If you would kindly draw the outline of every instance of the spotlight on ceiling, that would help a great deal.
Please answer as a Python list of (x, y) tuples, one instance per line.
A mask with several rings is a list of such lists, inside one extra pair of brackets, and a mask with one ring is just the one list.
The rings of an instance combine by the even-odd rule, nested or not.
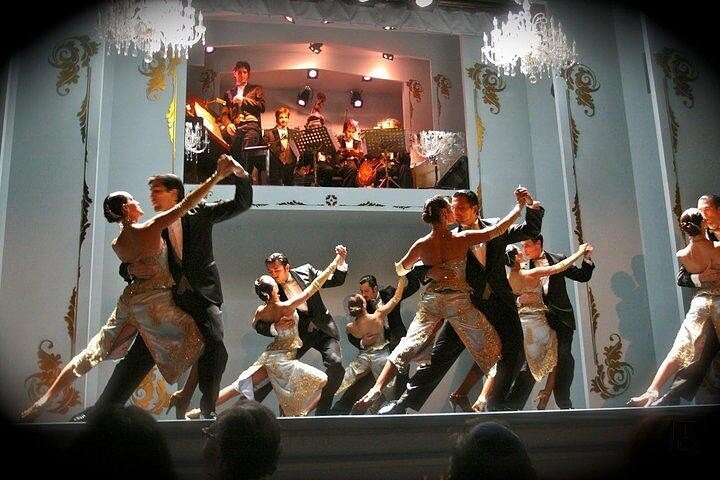
[(386, 25), (382, 27), (384, 30), (389, 31), (396, 30), (397, 27), (396, 26)]
[(367, 82), (372, 81), (372, 79), (373, 77), (366, 75), (362, 76), (362, 82)]
[(312, 94), (312, 90), (310, 86), (306, 85), (303, 90), (300, 91), (297, 97), (297, 104), (303, 107), (307, 106), (310, 101)]
[(362, 108), (363, 104), (362, 96), (362, 91), (360, 90), (351, 90), (350, 93), (350, 99), (351, 103), (354, 108)]
[(432, 4), (433, 2), (433, 0), (415, 0), (415, 3), (418, 7), (422, 7), (420, 8), (426, 7)]
[(382, 53), (382, 58), (390, 61), (394, 60), (394, 55), (390, 53), (384, 53), (386, 52)]
[(214, 53), (215, 49), (216, 48), (212, 45), (206, 45), (205, 48), (205, 53), (210, 54), (210, 53)]
[(295, 23), (295, 21), (294, 17), (290, 16), (284, 16), (285, 20), (290, 23)]
[(312, 68), (307, 70), (307, 78), (311, 79), (315, 79), (318, 78), (319, 74), (319, 71), (316, 69)]
[(329, 24), (334, 22), (332, 20), (328, 20), (326, 19), (321, 22), (324, 24)]
[(318, 54), (321, 52), (321, 49), (323, 45), (323, 43), (319, 42), (313, 42), (315, 43), (310, 43), (309, 48), (313, 53)]

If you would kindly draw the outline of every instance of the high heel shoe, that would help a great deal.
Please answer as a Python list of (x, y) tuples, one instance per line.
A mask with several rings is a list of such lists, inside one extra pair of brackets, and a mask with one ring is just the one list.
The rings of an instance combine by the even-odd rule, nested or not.
[(449, 401), (453, 409), (454, 414), (458, 408), (463, 412), (472, 412), (473, 410), (472, 406), (469, 401), (467, 395), (463, 394), (452, 393), (449, 397)]
[(354, 404), (351, 410), (351, 414), (360, 414), (364, 413), (380, 399), (382, 392), (374, 387), (373, 387), (359, 400)]
[(550, 395), (551, 392), (540, 391), (537, 396), (536, 398), (537, 404), (537, 410), (545, 410), (546, 407), (549, 401)]
[(188, 396), (183, 396), (182, 391), (176, 391), (171, 395), (166, 412), (167, 415), (174, 406), (175, 409), (176, 419), (185, 419), (185, 415), (188, 409), (190, 402), (191, 398)]
[(21, 422), (31, 423), (35, 421), (45, 410), (45, 404), (36, 402), (29, 407), (22, 412), (21, 411), (20, 418)]
[(483, 412), (487, 410), (487, 400), (484, 396), (480, 396), (472, 406), (472, 410), (476, 412)]
[(650, 389), (641, 395), (637, 397), (632, 397), (626, 404), (627, 406), (632, 407), (649, 407), (658, 399), (659, 395), (659, 391)]

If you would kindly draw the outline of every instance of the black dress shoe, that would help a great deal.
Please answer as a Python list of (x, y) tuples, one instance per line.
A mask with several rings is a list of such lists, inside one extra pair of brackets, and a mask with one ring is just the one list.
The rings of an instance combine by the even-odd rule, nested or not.
[(216, 420), (217, 418), (217, 413), (214, 411), (209, 411), (211, 412), (207, 412), (201, 413), (201, 417), (202, 419), (211, 420)]
[(89, 407), (76, 414), (70, 418), (70, 422), (87, 422), (90, 416), (92, 415), (94, 407)]

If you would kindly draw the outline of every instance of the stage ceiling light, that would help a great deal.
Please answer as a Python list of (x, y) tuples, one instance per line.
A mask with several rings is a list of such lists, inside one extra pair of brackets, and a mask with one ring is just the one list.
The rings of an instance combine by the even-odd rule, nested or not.
[(313, 53), (318, 54), (321, 52), (321, 49), (323, 45), (323, 43), (319, 42), (312, 42), (314, 43), (310, 43), (309, 48)]
[(386, 52), (382, 53), (382, 58), (383, 58), (390, 61), (394, 60), (394, 55), (390, 53), (384, 53)]
[(206, 45), (205, 48), (205, 53), (210, 54), (210, 53), (214, 53), (215, 49), (216, 48), (212, 45)]
[(300, 91), (297, 97), (297, 104), (303, 107), (307, 106), (310, 101), (312, 94), (312, 90), (310, 86), (306, 85), (303, 90)]
[(362, 96), (362, 91), (354, 90), (350, 90), (351, 103), (354, 108), (362, 108), (363, 104)]
[(362, 82), (367, 82), (372, 81), (372, 79), (373, 77), (366, 75), (362, 76)]
[(318, 78), (319, 74), (319, 71), (316, 69), (312, 68), (307, 70), (307, 78), (311, 79), (315, 79)]

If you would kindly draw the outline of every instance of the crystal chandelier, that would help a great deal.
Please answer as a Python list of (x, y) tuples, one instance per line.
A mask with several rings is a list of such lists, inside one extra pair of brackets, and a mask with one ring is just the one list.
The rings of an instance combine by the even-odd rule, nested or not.
[(177, 0), (112, 0), (100, 9), (98, 16), (98, 28), (107, 43), (108, 53), (113, 46), (118, 54), (137, 56), (139, 52), (143, 54), (145, 62), (151, 63), (154, 53), (161, 52), (166, 59), (168, 54), (177, 57), (181, 55), (188, 59), (189, 49), (200, 40), (205, 44), (205, 29), (202, 13), (192, 6), (192, 0)]
[(185, 123), (185, 150), (194, 154), (198, 154), (204, 152), (207, 148), (209, 144), (209, 139), (207, 134), (207, 130), (203, 127), (202, 121), (196, 122), (188, 122)]
[[(483, 34), (483, 46), (481, 50), (483, 59), (497, 66), (501, 74), (512, 76), (516, 75), (516, 66), (533, 83), (546, 75), (551, 76), (553, 72), (557, 73), (577, 62), (577, 55), (574, 41), (570, 46), (559, 22), (556, 28), (553, 17), (548, 20), (544, 13), (530, 14), (530, 0), (522, 0), (523, 10), (517, 13), (509, 12), (507, 21), (498, 26), (498, 21), (495, 17), (489, 41), (486, 33)], [(519, 4), (521, 0), (514, 0)]]
[(456, 161), (460, 156), (465, 154), (465, 141), (462, 132), (432, 131), (421, 131), (411, 137), (411, 145), (414, 151), (420, 156), (425, 158), (434, 166), (435, 180), (435, 187), (439, 182), (438, 165), (450, 164)]

